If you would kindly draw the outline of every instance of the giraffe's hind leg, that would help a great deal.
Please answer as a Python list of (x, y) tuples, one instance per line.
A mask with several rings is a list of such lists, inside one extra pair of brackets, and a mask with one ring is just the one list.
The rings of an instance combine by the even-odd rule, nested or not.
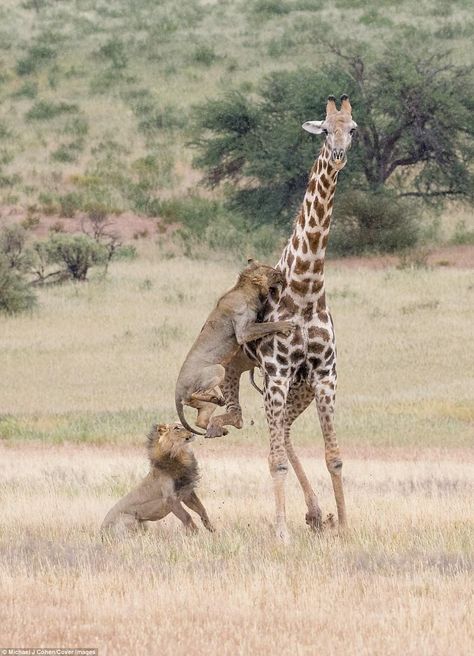
[(281, 380), (277, 381), (266, 376), (264, 396), (265, 411), (270, 433), (270, 451), (268, 459), (270, 472), (273, 480), (276, 514), (275, 530), (277, 539), (285, 543), (289, 542), (289, 535), (286, 522), (285, 493), (285, 485), (288, 468), (288, 457), (285, 442), (285, 428), (286, 402), (289, 384), (287, 380)]
[(302, 465), (295, 451), (290, 438), (290, 429), (292, 424), (301, 413), (307, 408), (314, 398), (314, 393), (312, 389), (304, 384), (291, 389), (288, 396), (286, 415), (285, 438), (285, 446), (288, 458), (294, 470), (304, 494), (305, 500), (307, 507), (306, 522), (311, 529), (315, 531), (320, 531), (322, 527), (322, 516), (317, 497), (309, 481)]
[(336, 436), (334, 425), (335, 391), (336, 381), (331, 378), (317, 380), (315, 384), (315, 395), (316, 405), (325, 445), (325, 458), (327, 468), (330, 474), (337, 508), (339, 527), (345, 528), (347, 521), (342, 476), (342, 460)]

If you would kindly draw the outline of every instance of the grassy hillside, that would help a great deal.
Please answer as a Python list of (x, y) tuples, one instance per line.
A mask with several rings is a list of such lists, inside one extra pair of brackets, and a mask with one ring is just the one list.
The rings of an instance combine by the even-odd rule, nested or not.
[[(162, 258), (159, 253), (151, 251), (136, 261), (113, 264), (108, 279), (39, 290), (39, 308), (29, 315), (1, 318), (2, 346), (0, 353), (0, 436), (6, 440), (37, 439), (50, 442), (121, 443), (141, 443), (151, 422), (175, 419), (173, 384), (185, 355), (217, 297), (234, 279), (238, 268), (223, 263)], [(337, 409), (337, 427), (342, 447), (462, 447), (472, 443), (473, 400), (472, 375), (464, 364), (473, 321), (471, 270), (437, 268), (433, 270), (354, 270), (330, 265), (327, 272), (328, 296), (335, 322), (338, 341), (339, 385)], [(267, 444), (268, 436), (260, 397), (242, 377), (246, 427), (225, 439), (225, 444)], [(322, 452), (322, 440), (314, 408), (309, 408), (297, 424), (294, 441)]]
[(141, 214), (157, 215), (157, 200), (196, 184), (197, 174), (191, 174), (188, 126), (193, 104), (232, 87), (251, 92), (257, 80), (269, 70), (326, 65), (330, 56), (318, 42), (318, 32), (332, 30), (343, 39), (355, 38), (381, 44), (398, 26), (426, 31), (452, 48), (452, 58), (463, 61), (472, 44), (473, 23), (467, 0), (447, 1), (395, 2), (387, 0), (371, 8), (357, 0), (255, 0), (248, 2), (184, 0), (180, 3), (149, 0), (75, 0), (5, 0), (0, 8), (0, 204), (7, 205), (23, 204), (47, 212), (58, 211), (64, 215), (99, 204), (109, 210), (129, 210)]

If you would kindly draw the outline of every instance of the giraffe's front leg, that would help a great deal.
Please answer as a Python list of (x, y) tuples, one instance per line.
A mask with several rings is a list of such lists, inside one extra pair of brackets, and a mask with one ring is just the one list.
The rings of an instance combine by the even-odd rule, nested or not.
[(289, 535), (286, 522), (285, 491), (285, 485), (288, 468), (288, 459), (285, 444), (285, 409), (289, 386), (287, 379), (273, 379), (266, 376), (264, 399), (266, 416), (270, 433), (270, 440), (269, 467), (273, 482), (276, 510), (276, 522), (275, 527), (277, 539), (285, 543), (289, 543)]
[(347, 526), (347, 521), (342, 476), (342, 460), (336, 436), (334, 425), (335, 392), (336, 382), (335, 378), (329, 377), (323, 379), (317, 380), (315, 384), (315, 394), (317, 410), (325, 444), (325, 458), (327, 468), (330, 474), (337, 508), (339, 527), (343, 528)]

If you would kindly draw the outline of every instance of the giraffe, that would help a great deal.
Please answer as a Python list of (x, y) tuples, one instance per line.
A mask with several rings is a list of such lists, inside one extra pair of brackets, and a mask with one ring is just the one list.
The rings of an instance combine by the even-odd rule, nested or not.
[(224, 434), (224, 425), (242, 426), (242, 414), (239, 402), (239, 381), (241, 373), (258, 363), (264, 373), (264, 407), (270, 434), (269, 468), (273, 481), (276, 511), (276, 536), (283, 541), (289, 540), (285, 509), (285, 483), (289, 461), (295, 472), (303, 491), (307, 507), (306, 522), (314, 531), (322, 528), (322, 516), (317, 497), (295, 452), (290, 437), (290, 426), (314, 399), (324, 440), (326, 465), (331, 477), (340, 527), (346, 527), (346, 514), (342, 478), (342, 461), (334, 427), (334, 415), (337, 375), (334, 325), (326, 303), (324, 276), (325, 255), (329, 234), (335, 190), (339, 172), (346, 164), (348, 151), (357, 125), (352, 118), (352, 110), (348, 96), (343, 94), (339, 111), (333, 95), (328, 97), (324, 121), (308, 121), (301, 126), (312, 134), (325, 134), (325, 141), (311, 171), (306, 192), (291, 235), (276, 266), (284, 273), (285, 285), (270, 295), (264, 310), (263, 321), (294, 320), (297, 328), (291, 336), (271, 335), (248, 345), (228, 364), (222, 390), (226, 403), (226, 413), (211, 419), (208, 425), (207, 436), (214, 437)]

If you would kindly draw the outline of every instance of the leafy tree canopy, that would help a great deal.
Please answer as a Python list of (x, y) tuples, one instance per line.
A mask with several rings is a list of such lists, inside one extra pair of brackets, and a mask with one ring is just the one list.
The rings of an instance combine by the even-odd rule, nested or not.
[(205, 171), (205, 182), (212, 187), (227, 182), (231, 206), (255, 217), (256, 222), (279, 220), (284, 223), (293, 216), (302, 199), (309, 171), (319, 147), (314, 138), (300, 129), (303, 121), (324, 118), (327, 95), (347, 92), (350, 96), (359, 130), (348, 163), (339, 183), (342, 188), (350, 186), (369, 193), (378, 193), (386, 185), (400, 196), (416, 196), (428, 202), (434, 199), (441, 202), (448, 197), (472, 198), (472, 173), (468, 165), (472, 153), (473, 115), (470, 70), (450, 62), (449, 53), (429, 45), (418, 33), (416, 37), (398, 37), (376, 55), (364, 46), (354, 44), (344, 51), (329, 43), (335, 58), (330, 65), (314, 69), (278, 72), (264, 78), (255, 97), (234, 92), (207, 102), (196, 109), (194, 145), (199, 149), (194, 163)]

